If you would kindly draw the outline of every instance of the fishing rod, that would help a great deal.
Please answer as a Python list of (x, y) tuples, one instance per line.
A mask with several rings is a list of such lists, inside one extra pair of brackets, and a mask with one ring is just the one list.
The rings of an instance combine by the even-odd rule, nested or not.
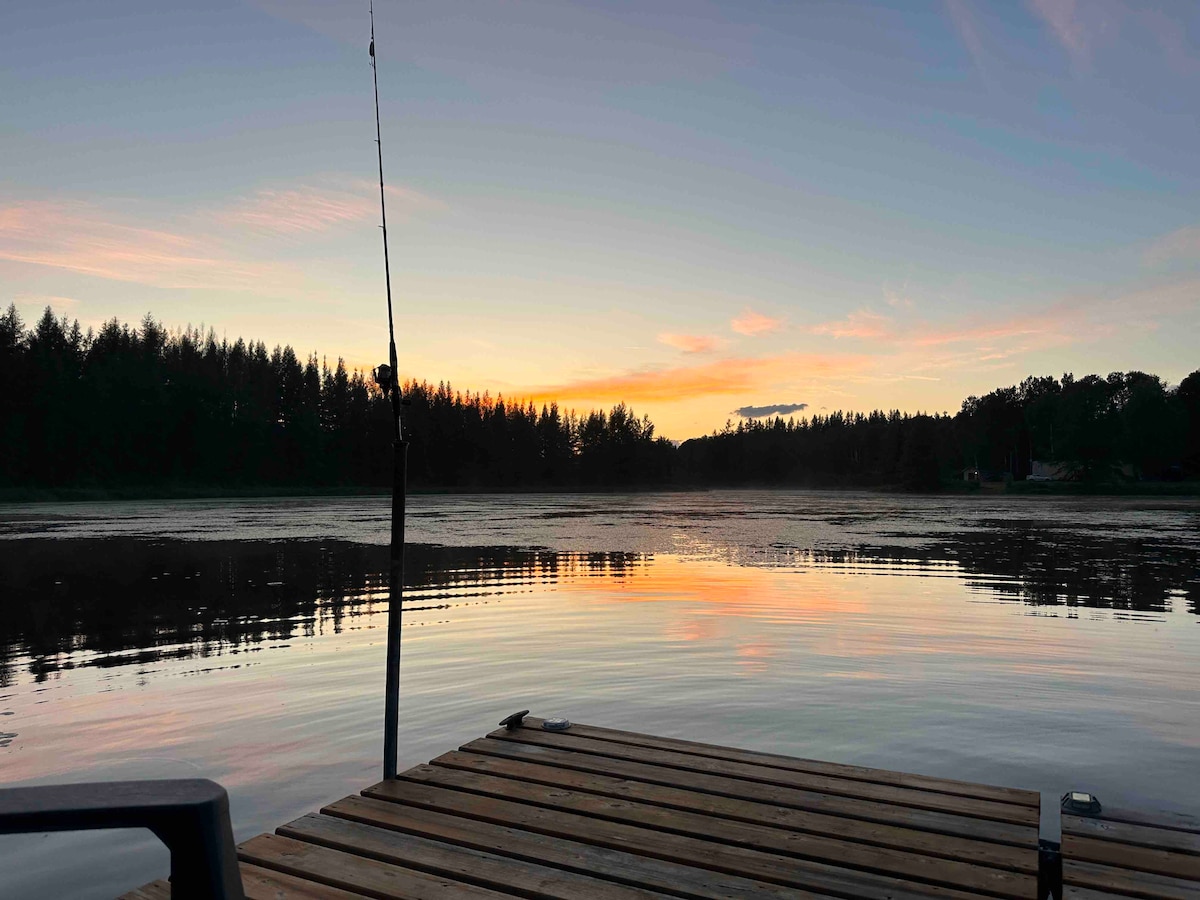
[(399, 385), (387, 236), (386, 215), (373, 6), (373, 0), (370, 6), (371, 34), (369, 52), (373, 73), (381, 213), (389, 335), (389, 363), (379, 366), (375, 372), (375, 382), (391, 400), (394, 423), (393, 470), (389, 579), (389, 598), (385, 692), (384, 744), (383, 758), (384, 780), (396, 778), (398, 759), (398, 728), (403, 586), (406, 476), (408, 443), (403, 439), (402, 400)]

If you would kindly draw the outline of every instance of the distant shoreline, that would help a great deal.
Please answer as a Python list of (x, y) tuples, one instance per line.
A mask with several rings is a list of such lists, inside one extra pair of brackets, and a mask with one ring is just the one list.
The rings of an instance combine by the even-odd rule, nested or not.
[[(1013, 482), (1008, 484), (984, 485), (950, 482), (937, 492), (913, 492), (890, 486), (745, 484), (741, 485), (638, 485), (620, 486), (580, 485), (526, 487), (421, 487), (408, 489), (409, 495), (640, 493), (745, 490), (797, 490), (842, 493), (850, 491), (885, 495), (910, 494), (914, 496), (1063, 497), (1200, 497), (1200, 481), (1146, 482), (1126, 484), (1063, 482)], [(312, 497), (388, 496), (391, 489), (382, 487), (301, 485), (297, 486), (258, 485), (244, 486), (179, 485), (48, 488), (41, 487), (0, 489), (0, 504), (19, 504), (241, 499), (278, 499)]]

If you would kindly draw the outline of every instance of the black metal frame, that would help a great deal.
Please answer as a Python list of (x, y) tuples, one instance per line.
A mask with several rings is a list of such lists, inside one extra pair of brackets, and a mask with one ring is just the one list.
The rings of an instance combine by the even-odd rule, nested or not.
[(152, 831), (170, 849), (172, 897), (176, 900), (245, 900), (233, 837), (227, 792), (218, 784), (206, 779), (182, 779), (89, 783), (0, 789), (0, 834), (145, 827)]
[(1053, 792), (1042, 792), (1040, 798), (1040, 812), (1038, 846), (1037, 900), (1063, 900), (1063, 874), (1061, 848), (1062, 837), (1061, 822), (1061, 798)]

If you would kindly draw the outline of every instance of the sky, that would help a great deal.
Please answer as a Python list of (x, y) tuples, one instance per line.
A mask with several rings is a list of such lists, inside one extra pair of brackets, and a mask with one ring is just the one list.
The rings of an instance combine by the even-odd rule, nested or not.
[[(1113, 0), (934, 0), (908, 3), (378, 0), (375, 15), (392, 280), (401, 370), (407, 376), (582, 410), (626, 402), (674, 440), (707, 433), (741, 417), (879, 409), (954, 413), (964, 397), (1036, 375), (1142, 369), (1176, 384), (1200, 362), (1200, 3), (1136, 4)], [(193, 325), (367, 368), (386, 359), (386, 312), (366, 0), (6, 1), (0, 17), (0, 301), (34, 320), (47, 304), (87, 326), (151, 315), (173, 329)]]

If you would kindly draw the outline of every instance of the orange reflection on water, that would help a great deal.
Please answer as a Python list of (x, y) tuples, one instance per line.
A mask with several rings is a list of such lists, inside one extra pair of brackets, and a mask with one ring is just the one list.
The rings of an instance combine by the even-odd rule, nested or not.
[(633, 603), (670, 601), (702, 604), (704, 614), (792, 622), (824, 622), (836, 615), (865, 613), (861, 595), (842, 580), (810, 577), (819, 570), (772, 569), (732, 566), (722, 562), (661, 554), (636, 572), (636, 576), (620, 584), (602, 580), (572, 585), (572, 590), (589, 589), (603, 592), (610, 600)]
[(766, 671), (768, 667), (768, 661), (779, 653), (779, 648), (777, 644), (771, 641), (760, 640), (738, 644), (735, 650), (740, 670), (743, 675), (750, 675)]
[(1027, 678), (1038, 672), (1060, 678), (1084, 677), (1089, 666), (1065, 659), (1054, 623), (1034, 622), (1021, 605), (971, 602), (963, 578), (941, 565), (933, 576), (903, 565), (867, 568), (813, 565), (756, 568), (698, 557), (658, 555), (631, 569), (623, 580), (591, 577), (560, 582), (557, 591), (605, 606), (628, 607), (619, 616), (632, 632), (645, 623), (646, 613), (635, 608), (651, 605), (661, 607), (655, 618), (667, 643), (701, 644), (730, 653), (735, 663), (730, 674), (763, 674), (787, 655), (803, 651), (807, 659), (821, 662), (820, 678), (866, 681), (923, 678), (932, 667), (954, 666)]

